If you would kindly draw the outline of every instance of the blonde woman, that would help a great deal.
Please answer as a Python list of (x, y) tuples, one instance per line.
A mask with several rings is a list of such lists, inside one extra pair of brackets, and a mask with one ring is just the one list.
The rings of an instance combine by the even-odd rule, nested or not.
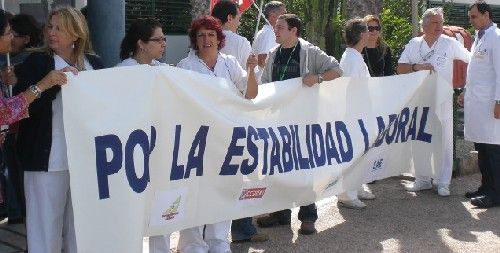
[[(63, 112), (60, 87), (55, 86), (38, 95), (38, 99), (29, 106), (30, 117), (20, 122), (18, 137), (18, 148), (21, 165), (24, 168), (28, 248), (34, 252), (45, 253), (63, 252), (68, 253), (76, 252), (76, 242), (73, 223), (73, 214), (72, 210), (65, 136), (63, 125)], [(52, 73), (71, 72), (76, 74), (80, 71), (98, 69), (103, 67), (99, 58), (93, 53), (89, 39), (89, 32), (84, 16), (76, 9), (69, 7), (53, 10), (48, 17), (43, 47), (29, 56), (24, 63), (16, 67), (16, 74), (18, 82), (14, 89), (23, 91), (28, 87), (35, 84), (34, 89), (44, 81), (44, 77)], [(65, 75), (58, 75), (49, 81), (55, 83), (67, 83)]]
[(384, 41), (381, 34), (382, 28), (379, 18), (373, 15), (368, 15), (364, 17), (364, 21), (367, 25), (368, 29), (368, 39), (366, 47), (364, 48), (362, 52), (364, 60), (369, 69), (370, 75), (374, 77), (389, 76), (394, 74), (394, 69), (391, 51), (388, 45)]

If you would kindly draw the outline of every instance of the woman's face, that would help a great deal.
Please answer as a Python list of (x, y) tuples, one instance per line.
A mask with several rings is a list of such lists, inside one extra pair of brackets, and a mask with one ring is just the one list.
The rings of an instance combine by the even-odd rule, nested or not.
[(154, 59), (160, 59), (163, 55), (165, 51), (167, 43), (166, 42), (166, 38), (162, 31), (162, 28), (158, 27), (156, 28), (155, 28), (152, 35), (147, 42), (143, 42), (142, 47), (147, 55), (148, 56)]
[(379, 38), (380, 34), (380, 25), (375, 21), (370, 21), (366, 24), (368, 25), (369, 40), (374, 41), (375, 41)]
[(12, 48), (11, 53), (16, 54), (22, 51), (26, 48), (26, 46), (30, 41), (30, 37), (27, 35), (19, 35), (16, 31), (12, 30), (13, 36), (12, 43)]
[(217, 32), (214, 30), (209, 30), (202, 27), (197, 31), (196, 36), (196, 43), (199, 52), (211, 52), (218, 51), (218, 46), (220, 42), (220, 41), (217, 37)]
[(10, 25), (7, 25), (5, 28), (4, 33), (0, 35), (0, 54), (5, 54), (10, 52), (12, 48), (12, 44), (11, 44), (13, 37), (13, 36)]
[(70, 35), (65, 31), (63, 30), (61, 17), (58, 15), (53, 15), (51, 18), (47, 27), (47, 35), (46, 33), (48, 45), (56, 53), (62, 50), (68, 49), (73, 47), (74, 43), (78, 38)]
[(370, 36), (368, 31), (366, 31), (361, 33), (361, 38), (359, 43), (361, 43), (361, 45), (363, 48), (367, 46), (369, 38), (370, 38)]

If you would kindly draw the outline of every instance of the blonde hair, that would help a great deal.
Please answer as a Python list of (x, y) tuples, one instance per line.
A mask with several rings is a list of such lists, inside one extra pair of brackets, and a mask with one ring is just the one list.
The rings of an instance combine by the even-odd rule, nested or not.
[[(387, 49), (387, 45), (385, 41), (383, 40), (381, 31), (380, 29), (380, 34), (377, 40), (377, 47), (381, 53), (381, 57), (382, 59), (385, 55)], [(368, 26), (368, 22), (377, 22), (377, 23), (381, 28), (381, 23), (379, 18), (377, 16), (373, 15), (368, 15), (363, 18), (363, 19), (366, 23)]]
[[(47, 24), (50, 24), (51, 17), (58, 16), (60, 19), (60, 28), (62, 32), (77, 39), (74, 43), (73, 54), (76, 58), (76, 65), (75, 67), (79, 70), (83, 70), (86, 68), (84, 66), (85, 54), (94, 54), (91, 43), (89, 37), (89, 31), (87, 23), (85, 18), (81, 12), (71, 7), (62, 7), (51, 11), (47, 19)], [(44, 44), (41, 49), (53, 56), (54, 52), (48, 45), (47, 26), (44, 32), (45, 36), (44, 40)]]

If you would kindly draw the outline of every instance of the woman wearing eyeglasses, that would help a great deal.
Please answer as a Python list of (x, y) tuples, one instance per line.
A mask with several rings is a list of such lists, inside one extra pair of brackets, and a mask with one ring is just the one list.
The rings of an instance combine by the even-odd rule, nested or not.
[[(134, 21), (127, 31), (121, 43), (120, 56), (122, 62), (117, 65), (117, 67), (126, 66), (131, 66), (143, 64), (148, 64), (152, 66), (162, 66), (167, 64), (158, 61), (164, 54), (166, 47), (166, 39), (163, 33), (161, 24), (158, 20), (150, 18), (142, 18)], [(170, 253), (170, 234), (154, 236), (149, 236), (149, 253)]]
[(374, 77), (389, 76), (394, 74), (394, 68), (390, 49), (383, 39), (381, 35), (381, 26), (379, 18), (373, 15), (368, 15), (364, 17), (364, 21), (367, 23), (368, 31), (369, 36), (368, 37), (367, 45), (362, 52), (364, 60), (369, 70), (371, 76)]
[(9, 22), (11, 26), (14, 37), (12, 41), (11, 62), (14, 65), (21, 63), (32, 53), (26, 49), (34, 48), (40, 46), (41, 38), (41, 30), (40, 26), (37, 22), (33, 16), (25, 14), (18, 14), (13, 17)]
[(161, 23), (154, 19), (147, 18), (143, 19), (138, 19), (131, 25), (122, 41), (120, 53), (120, 57), (123, 61), (116, 66), (130, 66), (140, 64), (148, 64), (154, 66), (166, 65), (165, 63), (161, 63), (158, 61), (163, 55), (166, 49), (166, 38), (163, 33)]

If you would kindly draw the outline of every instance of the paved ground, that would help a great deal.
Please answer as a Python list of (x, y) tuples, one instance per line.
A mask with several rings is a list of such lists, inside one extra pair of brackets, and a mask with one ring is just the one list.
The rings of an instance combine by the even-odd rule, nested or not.
[[(294, 209), (292, 226), (284, 226), (277, 228), (260, 230), (271, 235), (271, 239), (268, 243), (254, 244), (249, 243), (232, 245), (233, 253), (262, 252), (406, 252), (500, 252), (500, 207), (485, 210), (473, 208), (463, 196), (466, 191), (475, 189), (479, 183), (479, 174), (469, 176), (465, 176), (453, 179), (451, 190), (452, 196), (444, 198), (439, 196), (433, 191), (427, 191), (415, 194), (402, 191), (402, 184), (407, 182), (405, 177), (386, 179), (370, 186), (377, 196), (376, 200), (366, 202), (369, 206), (364, 210), (337, 209), (336, 198), (325, 199), (319, 203), (319, 219), (316, 226), (319, 233), (312, 236), (297, 235), (299, 224), (296, 219), (298, 210)], [(0, 225), (0, 253), (22, 252), (24, 248), (24, 227), (19, 225), (9, 227), (4, 220)], [(177, 232), (172, 237), (172, 248), (177, 244)], [(145, 239), (145, 252), (147, 252), (147, 239)]]

